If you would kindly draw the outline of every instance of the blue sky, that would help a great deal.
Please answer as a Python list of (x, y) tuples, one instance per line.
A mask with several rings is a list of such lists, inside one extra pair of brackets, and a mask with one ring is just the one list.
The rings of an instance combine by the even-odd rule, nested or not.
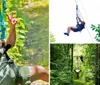
[(94, 38), (96, 33), (90, 29), (91, 25), (92, 24), (96, 25), (100, 24), (100, 18), (99, 20), (100, 14), (100, 10), (99, 12), (100, 6), (100, 0), (76, 0), (78, 4), (79, 8), (81, 12), (85, 22), (86, 22), (86, 27), (88, 27), (84, 29), (81, 33), (79, 32), (75, 33), (71, 31), (70, 35), (69, 37), (64, 35), (63, 33), (66, 32), (68, 26), (75, 26), (76, 24), (76, 5), (74, 0), (50, 0), (49, 3), (50, 1), (49, 16), (49, 28), (51, 33), (53, 33), (56, 39), (56, 43), (92, 43), (96, 42)]

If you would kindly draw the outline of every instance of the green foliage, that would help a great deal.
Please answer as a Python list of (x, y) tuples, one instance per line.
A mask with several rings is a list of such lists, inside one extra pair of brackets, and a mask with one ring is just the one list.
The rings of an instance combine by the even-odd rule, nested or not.
[(72, 76), (70, 75), (72, 75), (71, 71), (67, 72), (54, 70), (51, 70), (51, 83), (50, 81), (51, 85), (57, 85), (55, 84), (62, 85), (66, 83), (70, 85), (72, 82)]
[[(24, 48), (24, 44), (26, 37), (27, 30), (25, 28), (25, 24), (24, 26), (23, 19), (21, 18), (17, 18), (18, 20), (18, 22), (16, 26), (16, 36), (17, 34), (16, 40), (16, 44), (14, 48), (9, 50), (8, 53), (8, 54), (12, 60), (13, 59), (17, 64), (21, 64), (23, 60), (22, 59), (23, 53), (22, 55), (21, 51), (24, 50), (25, 46)], [(12, 0), (8, 0), (10, 1), (7, 1), (7, 7), (8, 7), (6, 11), (7, 14), (8, 12), (8, 14), (12, 12), (11, 8), (13, 7), (12, 2)], [(6, 32), (6, 36), (7, 34), (6, 39), (8, 37), (10, 28), (10, 25), (8, 21), (7, 17), (5, 17), (5, 21), (7, 29)], [(15, 12), (17, 13), (16, 9)]]
[[(69, 44), (51, 44), (50, 49), (50, 55), (51, 63), (50, 61), (51, 69), (51, 85), (95, 85), (95, 81), (96, 83), (97, 81), (98, 85), (100, 84), (99, 80), (100, 76), (99, 78), (100, 72), (100, 59), (98, 59), (98, 57), (100, 54), (100, 45), (98, 44), (73, 44), (75, 45)], [(77, 77), (76, 76), (75, 72), (74, 72), (70, 69), (74, 69), (78, 68), (81, 70), (81, 71), (79, 75), (79, 79), (76, 80)], [(83, 55), (83, 58), (84, 62), (81, 62), (80, 57), (79, 60), (79, 64), (78, 62), (79, 67), (77, 67), (76, 60), (76, 58), (77, 54), (78, 56)], [(73, 66), (72, 64), (73, 62)]]
[(71, 54), (71, 50), (69, 50), (73, 48), (71, 48), (72, 46), (73, 45), (68, 45), (64, 44), (66, 45), (62, 44), (53, 44), (49, 47), (51, 48), (51, 53), (50, 51), (51, 57), (51, 63), (50, 61), (51, 69), (51, 78), (50, 76), (51, 82), (50, 81), (51, 85), (65, 85), (63, 84), (68, 85), (66, 84), (71, 85), (72, 83), (73, 72), (71, 71), (72, 69), (71, 64), (72, 66), (71, 62), (72, 64), (71, 59), (72, 59), (71, 56), (72, 58)]
[(92, 30), (96, 32), (96, 36), (95, 37), (96, 41), (100, 42), (100, 24), (98, 24), (97, 28), (96, 26), (92, 24), (91, 26)]
[[(25, 44), (27, 49), (26, 52), (25, 56), (26, 55), (28, 59), (29, 64), (31, 61), (33, 64), (37, 64), (47, 66), (48, 64), (48, 53), (49, 45), (48, 47), (49, 37), (48, 39), (49, 35), (48, 30), (49, 32), (48, 25), (48, 20), (49, 22), (48, 18), (49, 20), (48, 15), (48, 5), (47, 1), (46, 1), (44, 0), (44, 1), (43, 0), (40, 2), (36, 1), (33, 3), (31, 4), (36, 7), (32, 7), (25, 9), (22, 10), (23, 17), (29, 16), (29, 19), (25, 19), (24, 22), (25, 23), (27, 28), (29, 32), (27, 34), (27, 39)], [(33, 48), (33, 54), (30, 54), (29, 50), (32, 50)], [(44, 2), (45, 1), (46, 6), (45, 4), (45, 7), (44, 4), (43, 6)], [(36, 4), (39, 6), (35, 6)], [(26, 13), (24, 12), (26, 9)], [(40, 4), (40, 5), (38, 4), (39, 2)], [(31, 58), (29, 57), (32, 56)]]
[(91, 69), (87, 69), (85, 76), (85, 81), (88, 82), (94, 80), (94, 75), (91, 71)]
[[(51, 85), (95, 85), (95, 83), (96, 81), (98, 85), (100, 84), (99, 80), (100, 76), (99, 77), (100, 73), (100, 59), (98, 59), (98, 58), (100, 54), (100, 45), (98, 44), (73, 44), (75, 45), (69, 44), (51, 44), (50, 49), (51, 63), (50, 61), (51, 69)], [(77, 77), (76, 76), (75, 72), (74, 72), (70, 69), (75, 69), (77, 68), (81, 70), (81, 71), (79, 75), (79, 79), (76, 80)], [(79, 55), (83, 55), (83, 61), (85, 62), (81, 62), (80, 57), (77, 65), (76, 61), (76, 56), (81, 56)], [(72, 64), (73, 62), (73, 66)]]
[(53, 34), (51, 32), (50, 34), (50, 42), (55, 42), (56, 40)]
[(89, 81), (91, 82), (87, 82), (86, 85), (95, 85), (93, 81)]
[(74, 81), (74, 85), (86, 85), (86, 83), (80, 80), (74, 80), (73, 83)]
[[(16, 38), (16, 45), (11, 50), (10, 49), (8, 53), (11, 58), (18, 64), (24, 64), (22, 65), (29, 64), (37, 64), (42, 65), (46, 67), (48, 67), (48, 48), (49, 50), (48, 41), (49, 41), (48, 36), (49, 36), (48, 33), (48, 0), (40, 0), (36, 1), (32, 0), (9, 0), (7, 1), (7, 5), (8, 9), (7, 7), (6, 13), (11, 13), (13, 10), (15, 14), (15, 17), (18, 17), (18, 22), (16, 26), (17, 37)], [(7, 38), (8, 36), (10, 25), (8, 22), (8, 20), (6, 16), (5, 18), (5, 22), (7, 26), (7, 31), (6, 29)]]
[[(85, 82), (85, 83), (92, 82), (93, 82), (94, 85), (95, 77), (95, 62), (96, 52), (95, 54), (96, 50), (96, 45), (94, 44), (76, 44), (78, 45), (74, 45), (74, 53), (75, 51), (74, 56), (79, 55), (80, 57), (80, 54), (83, 55), (83, 59), (85, 62), (86, 63), (81, 62), (79, 58), (80, 66), (80, 68), (78, 68), (82, 70), (81, 71), (80, 75), (79, 80)], [(76, 57), (74, 57), (74, 68), (78, 67), (77, 66), (76, 61)], [(73, 78), (76, 79), (76, 77)]]

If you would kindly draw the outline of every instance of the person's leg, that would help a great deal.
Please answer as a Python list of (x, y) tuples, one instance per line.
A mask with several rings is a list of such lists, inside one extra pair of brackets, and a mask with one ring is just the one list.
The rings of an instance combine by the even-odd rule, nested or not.
[(67, 29), (67, 33), (63, 33), (68, 36), (69, 36), (71, 30), (75, 30), (76, 28), (77, 27), (69, 26)]
[(36, 80), (40, 80), (38, 79), (48, 82), (49, 80), (49, 73), (48, 72), (44, 67), (40, 66), (29, 66), (30, 74), (30, 81), (32, 82)]

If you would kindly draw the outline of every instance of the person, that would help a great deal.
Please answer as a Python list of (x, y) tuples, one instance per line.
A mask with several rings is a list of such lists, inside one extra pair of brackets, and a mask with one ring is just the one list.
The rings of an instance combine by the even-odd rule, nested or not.
[(81, 20), (78, 16), (77, 14), (76, 21), (77, 19), (77, 23), (76, 27), (72, 26), (70, 26), (67, 28), (67, 32), (66, 32), (63, 34), (69, 36), (71, 30), (74, 32), (78, 32), (83, 30), (85, 27), (85, 22)]
[(79, 79), (79, 75), (81, 71), (80, 69), (76, 69), (74, 70), (76, 74), (76, 78)]
[[(8, 57), (7, 52), (9, 49), (14, 47), (16, 40), (16, 26), (17, 22), (18, 22), (16, 18), (14, 18), (14, 14), (13, 11), (11, 15), (7, 14), (9, 22), (10, 22), (10, 29), (9, 34), (7, 40), (3, 41), (0, 41), (0, 85), (16, 85), (14, 84), (19, 85), (19, 84), (22, 85), (26, 85), (26, 83), (27, 83), (28, 80), (29, 82), (29, 84), (27, 84), (28, 85), (30, 85), (30, 83), (34, 81), (37, 80), (41, 79), (42, 80), (48, 82), (49, 80), (49, 74), (48, 72), (44, 67), (36, 65), (34, 66), (16, 66), (12, 60)], [(13, 76), (13, 73), (15, 73), (15, 76)], [(7, 78), (4, 77), (8, 77), (8, 81)], [(3, 70), (3, 75), (2, 73)], [(2, 66), (2, 70), (1, 68)], [(14, 79), (15, 77), (15, 81)]]
[(85, 63), (85, 62), (82, 55), (80, 57), (81, 62)]

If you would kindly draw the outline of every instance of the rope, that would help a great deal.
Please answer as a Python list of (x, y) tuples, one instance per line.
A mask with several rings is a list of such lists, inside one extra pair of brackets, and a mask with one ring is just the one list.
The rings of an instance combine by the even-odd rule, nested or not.
[(4, 40), (5, 36), (5, 32), (6, 28), (4, 21), (4, 14), (6, 7), (6, 0), (0, 0), (1, 5), (0, 10), (1, 14), (0, 12), (0, 33), (1, 31), (0, 36), (0, 40)]
[[(92, 41), (93, 42), (94, 42), (92, 37), (87, 26), (86, 24), (86, 26), (87, 30), (90, 37)], [(82, 3), (82, 2), (81, 0), (81, 4), (84, 10), (88, 23), (89, 21), (88, 20), (86, 12), (84, 7)], [(87, 24), (91, 25), (89, 23)]]

